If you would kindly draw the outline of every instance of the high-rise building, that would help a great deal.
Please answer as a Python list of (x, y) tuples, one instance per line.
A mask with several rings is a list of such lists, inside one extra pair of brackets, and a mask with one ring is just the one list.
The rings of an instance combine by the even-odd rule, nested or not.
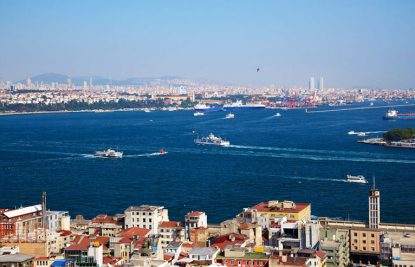
[(315, 88), (315, 78), (314, 77), (310, 77), (309, 82), (309, 88), (310, 90), (314, 90)]
[(321, 77), (319, 79), (318, 89), (321, 90), (325, 89), (324, 88), (324, 79), (325, 78)]
[(380, 220), (380, 192), (377, 188), (376, 190), (375, 182), (375, 178), (373, 178), (373, 186), (369, 193), (369, 199), (368, 197), (369, 205), (369, 228), (379, 228)]
[(84, 81), (83, 84), (83, 92), (85, 95), (87, 88), (87, 81)]
[(91, 76), (89, 82), (89, 89), (92, 90), (93, 85), (93, 81)]

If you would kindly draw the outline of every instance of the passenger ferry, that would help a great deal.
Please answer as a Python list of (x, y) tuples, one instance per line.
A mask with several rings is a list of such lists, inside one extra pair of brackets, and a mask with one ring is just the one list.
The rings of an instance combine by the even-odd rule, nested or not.
[(359, 183), (363, 183), (365, 184), (369, 182), (365, 179), (365, 177), (361, 175), (355, 176), (351, 175), (347, 175), (347, 182)]
[(207, 137), (203, 137), (199, 139), (199, 138), (194, 140), (195, 143), (201, 145), (211, 145), (222, 146), (226, 147), (230, 145), (230, 142), (222, 139), (222, 138), (214, 136), (211, 132)]
[(122, 158), (123, 154), (124, 153), (120, 151), (116, 151), (110, 148), (102, 151), (96, 151), (94, 155), (95, 157), (112, 158)]

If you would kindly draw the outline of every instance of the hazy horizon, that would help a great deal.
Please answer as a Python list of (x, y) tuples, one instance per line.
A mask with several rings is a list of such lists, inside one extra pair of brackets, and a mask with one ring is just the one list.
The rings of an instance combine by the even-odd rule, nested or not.
[(354, 87), (413, 88), (415, 84), (413, 72), (415, 65), (415, 53), (412, 45), (415, 38), (415, 22), (412, 18), (415, 2), (411, 1), (269, 1), (213, 1), (205, 2), (183, 1), (127, 1), (119, 3), (108, 1), (72, 1), (68, 2), (52, 1), (5, 1), (0, 1), (0, 35), (4, 38), (0, 45), (0, 79), (18, 80), (44, 73), (58, 73), (73, 76), (101, 76), (118, 80), (134, 77), (178, 76), (191, 79), (201, 79), (247, 85), (306, 86), (310, 76), (318, 77), (323, 76), (327, 87)]

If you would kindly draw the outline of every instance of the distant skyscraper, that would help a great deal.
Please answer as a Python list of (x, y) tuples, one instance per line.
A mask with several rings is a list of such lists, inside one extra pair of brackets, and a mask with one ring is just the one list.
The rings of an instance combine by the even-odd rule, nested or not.
[(84, 81), (83, 84), (83, 92), (85, 95), (88, 86), (87, 85), (87, 81)]
[(27, 80), (27, 85), (28, 89), (31, 89), (32, 85), (32, 82), (30, 77), (28, 77)]
[(369, 228), (378, 228), (380, 223), (380, 192), (377, 188), (376, 190), (375, 182), (375, 178), (373, 176), (373, 184), (372, 188), (369, 193)]
[(309, 88), (310, 90), (314, 90), (315, 88), (315, 78), (314, 77), (310, 77), (309, 82)]
[(68, 76), (67, 83), (68, 88), (71, 88), (72, 86), (72, 81), (70, 77), (69, 78)]
[(325, 89), (324, 88), (324, 79), (325, 78), (321, 77), (319, 79), (318, 89), (321, 90)]
[(91, 76), (89, 82), (89, 89), (92, 90), (93, 85), (93, 81)]

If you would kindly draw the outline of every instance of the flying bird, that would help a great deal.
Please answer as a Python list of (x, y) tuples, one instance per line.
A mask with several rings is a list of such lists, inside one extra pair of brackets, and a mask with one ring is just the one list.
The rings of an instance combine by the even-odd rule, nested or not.
[(256, 70), (258, 73), (260, 70), (260, 68), (258, 66)]

